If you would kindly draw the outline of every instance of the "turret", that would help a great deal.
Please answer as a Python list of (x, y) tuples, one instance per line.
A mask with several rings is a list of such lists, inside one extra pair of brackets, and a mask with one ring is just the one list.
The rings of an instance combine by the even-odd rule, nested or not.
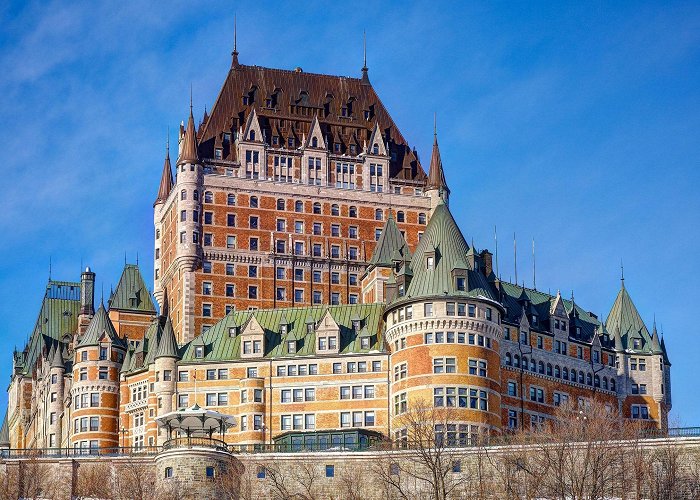
[(158, 402), (157, 408), (158, 416), (164, 415), (173, 411), (173, 400), (176, 389), (176, 363), (180, 359), (179, 350), (177, 342), (170, 318), (166, 317), (162, 319), (164, 323), (163, 329), (154, 356), (154, 367), (156, 374), (156, 381), (154, 389)]
[(63, 435), (63, 424), (62, 426), (64, 412), (65, 364), (62, 353), (62, 347), (60, 343), (52, 347), (49, 357), (49, 391), (52, 395), (49, 399), (49, 420), (48, 439), (47, 443), (49, 447), (61, 447)]
[(437, 138), (437, 134), (435, 129), (434, 134), (434, 144), (433, 144), (431, 160), (426, 188), (426, 193), (431, 197), (431, 207), (433, 211), (440, 200), (448, 204), (450, 191), (446, 182), (442, 163)]
[(127, 346), (118, 336), (102, 303), (84, 333), (79, 339), (76, 347), (73, 368), (73, 381), (71, 390), (72, 420), (69, 425), (71, 430), (70, 443), (71, 447), (90, 448), (118, 447), (119, 399), (119, 373)]

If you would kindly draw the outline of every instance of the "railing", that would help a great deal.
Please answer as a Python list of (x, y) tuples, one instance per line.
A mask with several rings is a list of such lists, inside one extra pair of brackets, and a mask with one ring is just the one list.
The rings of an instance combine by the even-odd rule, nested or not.
[[(410, 449), (415, 447), (409, 443), (397, 443), (381, 442), (370, 444), (365, 443), (343, 444), (315, 443), (311, 444), (291, 443), (263, 444), (250, 444), (246, 445), (228, 444), (221, 440), (202, 437), (178, 437), (166, 441), (163, 446), (83, 448), (6, 449), (0, 449), (0, 459), (23, 459), (85, 457), (154, 456), (164, 450), (182, 447), (205, 447), (233, 453), (248, 454), (317, 452), (357, 452), (384, 449)], [(446, 446), (458, 448), (472, 448), (478, 446), (500, 446), (514, 444), (535, 444), (536, 442), (521, 439), (517, 440), (511, 435), (483, 437), (474, 443), (457, 441), (452, 446), (448, 442)], [(681, 438), (700, 437), (700, 427), (687, 427), (683, 428), (669, 428), (667, 432), (660, 430), (649, 430), (644, 432), (640, 439)]]
[(203, 447), (216, 449), (222, 451), (229, 451), (229, 446), (222, 440), (204, 437), (177, 437), (168, 440), (163, 445), (163, 450), (166, 450), (176, 448), (182, 448)]
[(154, 456), (160, 452), (162, 448), (155, 446), (144, 446), (140, 447), (111, 447), (89, 448), (52, 448), (30, 449), (0, 449), (0, 459), (17, 458), (33, 459), (34, 458), (51, 458), (74, 457), (94, 457), (139, 456)]

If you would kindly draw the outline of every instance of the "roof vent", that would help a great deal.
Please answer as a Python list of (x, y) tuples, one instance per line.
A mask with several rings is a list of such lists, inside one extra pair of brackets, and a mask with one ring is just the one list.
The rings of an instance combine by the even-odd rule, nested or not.
[(297, 66), (294, 71), (298, 73), (303, 73), (303, 69), (301, 67)]

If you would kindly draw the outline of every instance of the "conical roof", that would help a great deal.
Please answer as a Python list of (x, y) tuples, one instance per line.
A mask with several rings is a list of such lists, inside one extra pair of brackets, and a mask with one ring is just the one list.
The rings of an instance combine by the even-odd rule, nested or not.
[(179, 349), (170, 318), (166, 317), (165, 323), (162, 334), (161, 334), (155, 354), (154, 359), (166, 357), (179, 359)]
[(194, 120), (191, 107), (187, 125), (185, 130), (181, 152), (177, 162), (178, 164), (187, 163), (198, 163), (199, 159), (198, 157), (197, 142)]
[(660, 345), (661, 351), (663, 355), (664, 363), (668, 365), (671, 365), (670, 361), (668, 357), (664, 339), (662, 335), (660, 342)]
[(375, 248), (371, 258), (369, 262), (368, 271), (374, 267), (393, 267), (393, 261), (396, 256), (402, 257), (410, 258), (410, 254), (404, 237), (398, 227), (392, 212), (390, 212)]
[(631, 338), (640, 338), (643, 342), (642, 347), (650, 346), (651, 340), (651, 336), (631, 298), (625, 287), (623, 279), (620, 290), (608, 315), (606, 327), (609, 331), (613, 331), (617, 336), (618, 330), (625, 349), (632, 348)]
[(130, 371), (132, 360), (132, 353), (133, 349), (129, 348), (125, 356), (122, 366), (120, 370), (120, 373), (126, 373)]
[(5, 448), (5, 447), (9, 448), (10, 444), (9, 427), (7, 413), (6, 413), (0, 428), (0, 448)]
[[(471, 269), (466, 258), (469, 247), (446, 204), (441, 201), (436, 207), (410, 263), (410, 268), (414, 273), (405, 295), (410, 298), (437, 296), (482, 296), (496, 300), (492, 289), (486, 278), (479, 272)], [(466, 283), (465, 290), (457, 290), (453, 272), (456, 268), (466, 271)], [(427, 261), (428, 255), (433, 253), (434, 257), (432, 268), (428, 270)]]
[(169, 147), (166, 151), (166, 155), (163, 168), (159, 189), (157, 197), (154, 203), (154, 205), (165, 201), (169, 195), (172, 189), (173, 183), (172, 171), (171, 166), (169, 154)]
[(54, 350), (53, 355), (50, 359), (50, 368), (64, 368), (65, 365), (60, 344)]
[(113, 343), (121, 345), (121, 342), (103, 304), (101, 304), (100, 307), (91, 320), (84, 334), (79, 342), (78, 347), (93, 346), (98, 345), (103, 335), (106, 335)]
[(435, 135), (428, 177), (427, 190), (434, 189), (441, 189), (449, 194), (449, 189), (446, 182), (442, 163), (437, 139), (437, 135)]

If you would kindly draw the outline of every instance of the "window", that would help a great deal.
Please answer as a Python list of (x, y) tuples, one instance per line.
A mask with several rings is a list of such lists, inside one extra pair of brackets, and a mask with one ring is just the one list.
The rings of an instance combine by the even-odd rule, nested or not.
[(424, 306), (424, 316), (427, 317), (432, 317), (433, 313), (433, 303), (425, 303)]
[(375, 220), (381, 221), (382, 219), (383, 221), (383, 213), (382, 209), (376, 209), (375, 212)]
[(235, 195), (231, 194), (228, 194), (227, 197), (227, 205), (231, 206), (235, 205)]
[(303, 213), (303, 203), (301, 200), (297, 200), (296, 202), (295, 200), (295, 212), (301, 213), (302, 211)]
[(276, 209), (282, 211), (286, 210), (285, 209), (285, 200), (280, 198), (276, 200)]
[(509, 381), (507, 387), (507, 392), (509, 396), (517, 397), (517, 385), (515, 382)]
[(326, 465), (325, 468), (325, 473), (326, 477), (334, 477), (334, 465)]
[(251, 196), (249, 202), (250, 209), (251, 208), (258, 208), (258, 198), (255, 196)]

